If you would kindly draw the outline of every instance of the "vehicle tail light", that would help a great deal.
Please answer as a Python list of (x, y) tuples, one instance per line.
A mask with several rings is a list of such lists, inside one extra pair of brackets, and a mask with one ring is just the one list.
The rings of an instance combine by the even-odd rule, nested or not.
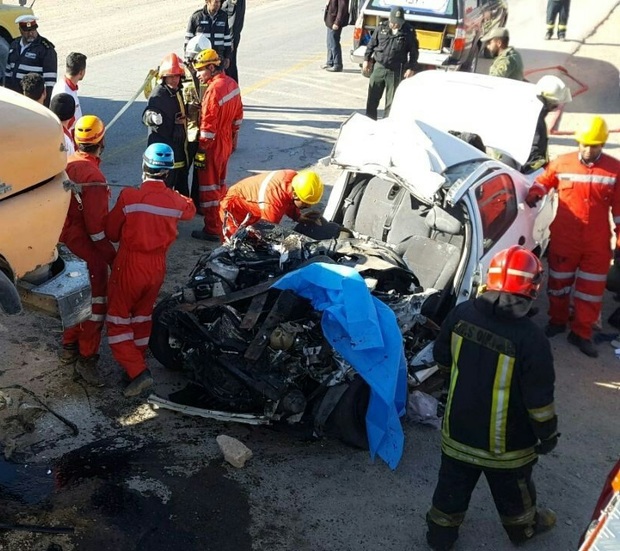
[(466, 34), (464, 29), (460, 25), (456, 29), (452, 47), (453, 54), (459, 54), (463, 52), (465, 48), (466, 42)]

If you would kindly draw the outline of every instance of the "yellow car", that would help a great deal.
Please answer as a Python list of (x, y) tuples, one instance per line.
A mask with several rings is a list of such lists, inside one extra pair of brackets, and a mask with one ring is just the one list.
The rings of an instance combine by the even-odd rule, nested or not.
[(63, 227), (71, 197), (69, 182), (65, 169), (67, 161), (62, 128), (58, 119), (50, 110), (26, 97), (4, 88), (0, 88), (0, 142), (2, 146), (0, 150), (0, 308), (8, 313), (15, 313), (21, 309), (20, 298), (17, 293), (16, 284), (24, 301), (59, 316), (66, 327), (72, 326), (89, 317), (91, 295), (88, 271), (84, 262), (56, 247)]
[(3, 81), (7, 60), (9, 50), (9, 46), (13, 39), (18, 38), (20, 34), (18, 26), (15, 22), (16, 18), (22, 15), (32, 15), (33, 11), (31, 7), (25, 7), (26, 0), (19, 0), (19, 5), (8, 4), (0, 0), (0, 82)]

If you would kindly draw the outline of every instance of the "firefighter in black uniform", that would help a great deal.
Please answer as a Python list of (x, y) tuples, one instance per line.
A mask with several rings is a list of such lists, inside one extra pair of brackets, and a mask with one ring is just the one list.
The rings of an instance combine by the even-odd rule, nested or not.
[(40, 75), (45, 83), (46, 93), (45, 105), (49, 108), (53, 87), (57, 79), (57, 56), (53, 43), (38, 34), (37, 18), (32, 15), (22, 15), (14, 21), (19, 25), (21, 37), (13, 41), (10, 45), (4, 78), (6, 87), (22, 94), (21, 81), (27, 73), (35, 73)]
[(187, 113), (182, 91), (181, 79), (185, 76), (185, 70), (181, 59), (176, 54), (172, 53), (165, 56), (160, 65), (158, 75), (161, 81), (153, 90), (143, 113), (143, 123), (149, 127), (148, 145), (155, 143), (165, 143), (173, 149), (174, 155), (174, 168), (169, 172), (166, 183), (169, 188), (174, 189), (183, 195), (189, 196), (188, 173)]
[(384, 115), (388, 116), (396, 88), (402, 79), (413, 76), (418, 57), (418, 42), (415, 30), (405, 21), (403, 8), (395, 6), (391, 9), (389, 19), (380, 23), (375, 30), (367, 47), (363, 64), (363, 73), (370, 76), (366, 110), (366, 115), (376, 121), (377, 111), (384, 89), (386, 93)]
[(232, 50), (230, 60), (230, 65), (225, 73), (232, 78), (238, 83), (237, 53), (244, 24), (246, 5), (246, 0), (224, 0), (222, 6), (222, 10), (227, 14), (230, 31), (232, 35)]
[(554, 399), (554, 368), (550, 345), (542, 330), (527, 316), (542, 281), (542, 265), (533, 253), (517, 245), (496, 254), (490, 263), (486, 291), (474, 300), (461, 303), (446, 317), (434, 347), (434, 356), (441, 370), (450, 374), (448, 395), (442, 430), (442, 460), (431, 508), (427, 514), (427, 541), (435, 551), (446, 551), (452, 548), (467, 510), (471, 494), (481, 474), (485, 475), (504, 528), (513, 543), (518, 544), (555, 526), (556, 514), (548, 509), (537, 509), (535, 488), (532, 479), (532, 470), (538, 456), (554, 449), (558, 438)]
[(232, 50), (232, 36), (228, 21), (228, 14), (221, 9), (221, 0), (205, 0), (205, 7), (194, 12), (190, 18), (185, 36), (184, 51), (190, 39), (196, 35), (201, 33), (206, 34), (211, 42), (212, 47), (223, 61), (223, 68), (228, 69), (230, 62)]

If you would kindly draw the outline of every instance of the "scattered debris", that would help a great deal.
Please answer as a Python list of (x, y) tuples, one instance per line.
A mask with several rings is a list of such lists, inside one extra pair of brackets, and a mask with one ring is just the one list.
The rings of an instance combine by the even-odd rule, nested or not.
[(237, 468), (242, 468), (245, 464), (253, 455), (252, 451), (240, 441), (227, 435), (219, 435), (216, 439), (218, 445), (223, 454), (226, 461)]
[(434, 397), (421, 391), (415, 390), (409, 394), (407, 406), (407, 419), (413, 422), (429, 425), (437, 429), (441, 429), (441, 419), (437, 416), (438, 400)]

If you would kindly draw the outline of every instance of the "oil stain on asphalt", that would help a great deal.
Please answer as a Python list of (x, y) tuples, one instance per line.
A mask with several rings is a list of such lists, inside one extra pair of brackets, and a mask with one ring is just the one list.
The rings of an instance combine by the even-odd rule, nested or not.
[[(75, 550), (111, 549), (138, 551), (164, 551), (180, 549), (187, 551), (249, 551), (253, 548), (249, 533), (250, 511), (247, 495), (239, 483), (227, 477), (227, 472), (218, 459), (200, 466), (189, 474), (183, 473), (183, 465), (175, 462), (174, 450), (162, 445), (121, 445), (111, 440), (103, 440), (83, 447), (66, 454), (53, 467), (24, 467), (0, 461), (0, 513), (6, 526), (14, 525), (49, 526), (59, 525), (75, 527), (74, 535), (66, 536)], [(33, 549), (43, 548), (50, 540), (50, 535), (32, 534)], [(9, 545), (11, 529), (0, 534), (0, 546)]]

